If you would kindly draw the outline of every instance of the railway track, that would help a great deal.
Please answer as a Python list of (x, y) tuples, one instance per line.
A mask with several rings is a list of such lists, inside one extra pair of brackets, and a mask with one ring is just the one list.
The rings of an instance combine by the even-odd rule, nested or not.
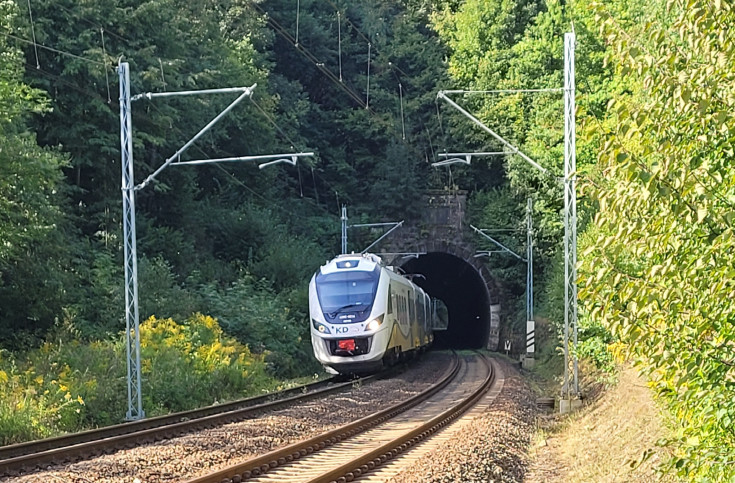
[[(173, 437), (190, 432), (252, 417), (256, 414), (303, 402), (352, 387), (357, 381), (335, 382), (334, 377), (330, 379), (296, 387), (286, 390), (199, 409), (182, 412), (48, 439), (0, 447), (0, 477), (15, 476), (32, 471), (42, 466), (66, 463), (147, 443)], [(362, 383), (386, 376), (382, 373), (357, 380)]]
[(320, 435), (215, 472), (189, 480), (187, 483), (238, 483), (243, 481), (266, 482), (347, 482), (366, 474), (404, 452), (412, 446), (426, 439), (461, 415), (478, 401), (493, 385), (495, 378), (494, 364), (482, 354), (455, 358), (455, 364), (440, 381), (427, 390), (403, 402), (352, 423)]

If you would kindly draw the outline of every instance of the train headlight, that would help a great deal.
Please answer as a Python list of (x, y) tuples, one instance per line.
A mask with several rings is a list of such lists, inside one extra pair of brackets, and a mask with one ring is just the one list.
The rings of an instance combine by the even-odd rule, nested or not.
[(371, 320), (367, 323), (365, 327), (365, 331), (373, 331), (378, 329), (382, 323), (383, 321), (384, 315), (375, 318)]
[(325, 325), (313, 319), (312, 318), (312, 323), (314, 327), (319, 333), (326, 334), (331, 334), (331, 332), (329, 328)]

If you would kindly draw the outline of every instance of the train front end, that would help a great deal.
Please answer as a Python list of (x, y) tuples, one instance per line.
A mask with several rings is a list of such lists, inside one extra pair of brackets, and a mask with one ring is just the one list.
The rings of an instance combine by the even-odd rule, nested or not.
[(320, 268), (312, 278), (309, 287), (309, 304), (311, 324), (311, 338), (315, 357), (329, 372), (342, 374), (374, 372), (382, 368), (382, 361), (390, 338), (391, 330), (384, 322), (387, 302), (388, 280), (378, 258), (373, 255), (341, 255)]

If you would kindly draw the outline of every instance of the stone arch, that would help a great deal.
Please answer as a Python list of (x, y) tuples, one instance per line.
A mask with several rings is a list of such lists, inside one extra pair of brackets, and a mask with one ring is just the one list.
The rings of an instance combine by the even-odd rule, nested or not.
[(415, 255), (399, 255), (385, 260), (388, 264), (401, 267), (406, 273), (420, 274), (424, 277), (417, 277), (413, 280), (431, 295), (444, 301), (449, 311), (449, 325), (448, 330), (436, 333), (435, 343), (437, 347), (449, 347), (463, 349), (487, 348), (493, 350), (498, 350), (499, 332), (499, 289), (486, 268), (475, 256), (474, 248), (465, 243), (453, 244), (437, 239), (414, 245)]

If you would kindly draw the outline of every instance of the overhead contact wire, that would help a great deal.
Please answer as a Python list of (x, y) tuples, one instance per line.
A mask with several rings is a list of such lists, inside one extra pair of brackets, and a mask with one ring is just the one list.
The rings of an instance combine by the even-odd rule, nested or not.
[[(132, 41), (112, 31), (108, 28), (105, 28), (107, 34), (117, 38), (125, 42), (130, 46), (132, 46)], [(54, 8), (60, 8), (70, 14), (74, 15), (78, 15), (78, 13), (70, 9), (65, 7), (59, 2), (54, 2)], [(79, 17), (79, 20), (83, 21), (96, 28), (103, 28), (103, 26), (99, 24), (88, 19)]]
[(339, 81), (341, 82), (343, 81), (342, 72), (342, 63), (341, 40), (341, 15), (339, 10), (337, 10), (337, 14), (338, 20), (337, 24), (338, 28), (338, 50), (339, 72)]
[(404, 141), (406, 139), (405, 128), (404, 114), (403, 105), (403, 100), (402, 85), (399, 81), (399, 89), (400, 111), (401, 115), (402, 131), (402, 137)]
[[(60, 77), (41, 68), (36, 70), (42, 74), (57, 81), (58, 82), (67, 86), (76, 91), (89, 96), (89, 97), (96, 98), (104, 102), (104, 98), (97, 93), (90, 91), (84, 90), (80, 88), (75, 84), (73, 84)], [(26, 67), (35, 68), (32, 64), (25, 62)]]
[(294, 40), (283, 27), (256, 4), (252, 5), (263, 14), (268, 16), (268, 21), (275, 30), (284, 38), (291, 43), (309, 60), (314, 63), (316, 67), (326, 75), (350, 96), (354, 100), (361, 106), (365, 108), (364, 103), (361, 97), (344, 83), (339, 81), (338, 77), (333, 74), (330, 70), (325, 67), (324, 63), (319, 61), (311, 52), (300, 44), (297, 46)]
[(300, 0), (297, 0), (297, 6), (296, 25), (295, 42), (295, 46), (298, 47), (299, 45), (298, 39), (299, 37), (299, 28), (300, 8)]
[[(330, 70), (326, 68), (324, 63), (319, 61), (311, 52), (300, 44), (297, 45), (286, 29), (282, 26), (257, 4), (252, 5), (263, 14), (267, 16), (268, 21), (278, 34), (291, 43), (308, 59), (321, 71), (348, 94), (355, 102), (369, 110), (371, 114), (376, 114), (369, 106), (367, 102), (364, 102), (356, 92), (344, 83), (340, 72), (340, 77), (335, 76)], [(345, 16), (347, 21), (362, 38), (369, 42), (369, 39)], [(394, 64), (390, 63), (391, 67), (409, 78), (407, 73)], [(338, 13), (338, 20), (341, 19), (338, 7), (332, 2), (328, 0), (328, 2)], [(396, 135), (404, 144), (408, 144), (405, 138), (401, 138)], [(340, 40), (338, 47), (341, 53), (341, 42)], [(339, 35), (341, 39), (341, 30), (338, 30)], [(341, 21), (337, 23), (341, 26)], [(371, 44), (368, 48), (371, 49)]]
[[(214, 166), (227, 175), (237, 184), (241, 186), (254, 195), (277, 209), (287, 213), (289, 213), (289, 211), (276, 204), (274, 201), (268, 199), (244, 183), (218, 163), (214, 163)], [(211, 159), (208, 153), (207, 153), (198, 145), (194, 144), (192, 148), (200, 152), (203, 158), (207, 159)], [(150, 106), (160, 114), (165, 115), (161, 109), (154, 104), (156, 103), (148, 102), (149, 107)], [(170, 126), (172, 130), (176, 131), (181, 137), (187, 137), (179, 127)]]
[(365, 108), (368, 109), (369, 107), (369, 100), (370, 78), (370, 71), (371, 49), (371, 43), (368, 43), (368, 47), (367, 68), (367, 77), (366, 100), (366, 104)]
[(107, 90), (108, 104), (111, 103), (111, 94), (110, 89), (109, 78), (107, 70), (107, 57), (104, 38), (104, 30), (101, 26), (100, 28), (101, 40), (103, 52), (103, 60), (104, 64), (103, 68), (105, 75)]
[[(233, 174), (226, 170), (222, 165), (215, 163), (214, 166), (224, 173), (238, 185), (244, 188), (249, 192), (266, 203), (285, 213), (291, 214), (291, 212), (265, 197), (239, 179)], [(302, 198), (325, 213), (332, 216), (338, 216), (319, 204), (318, 198), (314, 201), (307, 197)], [(200, 152), (201, 156), (206, 159), (211, 159), (209, 155), (199, 146), (195, 144), (191, 147)], [(165, 115), (162, 110), (153, 103), (149, 102), (148, 104), (161, 115)], [(171, 125), (170, 128), (178, 133), (180, 136), (185, 137), (185, 135), (180, 128)], [(268, 118), (270, 119), (268, 115), (262, 109), (259, 105), (255, 104), (256, 108)], [(327, 186), (331, 188), (331, 184), (318, 175)], [(313, 167), (311, 167), (312, 171), (312, 175), (314, 174)], [(314, 185), (316, 194), (316, 183)]]
[[(290, 144), (292, 149), (296, 149), (296, 143), (284, 132), (273, 118), (251, 97), (250, 99), (252, 103), (256, 108), (275, 128)], [(301, 148), (300, 151), (304, 151)]]
[[(32, 45), (36, 45), (42, 49), (44, 49), (63, 55), (68, 56), (90, 63), (98, 65), (105, 65), (103, 62), (97, 61), (84, 57), (68, 52), (60, 50), (38, 43), (14, 35), (6, 32), (0, 32), (1, 34), (19, 41)], [(40, 70), (40, 65), (36, 67)]]
[(31, 27), (33, 42), (35, 54), (36, 62), (37, 63), (36, 68), (40, 70), (40, 65), (37, 46), (36, 41), (35, 30), (30, 0), (28, 0), (28, 7)]

